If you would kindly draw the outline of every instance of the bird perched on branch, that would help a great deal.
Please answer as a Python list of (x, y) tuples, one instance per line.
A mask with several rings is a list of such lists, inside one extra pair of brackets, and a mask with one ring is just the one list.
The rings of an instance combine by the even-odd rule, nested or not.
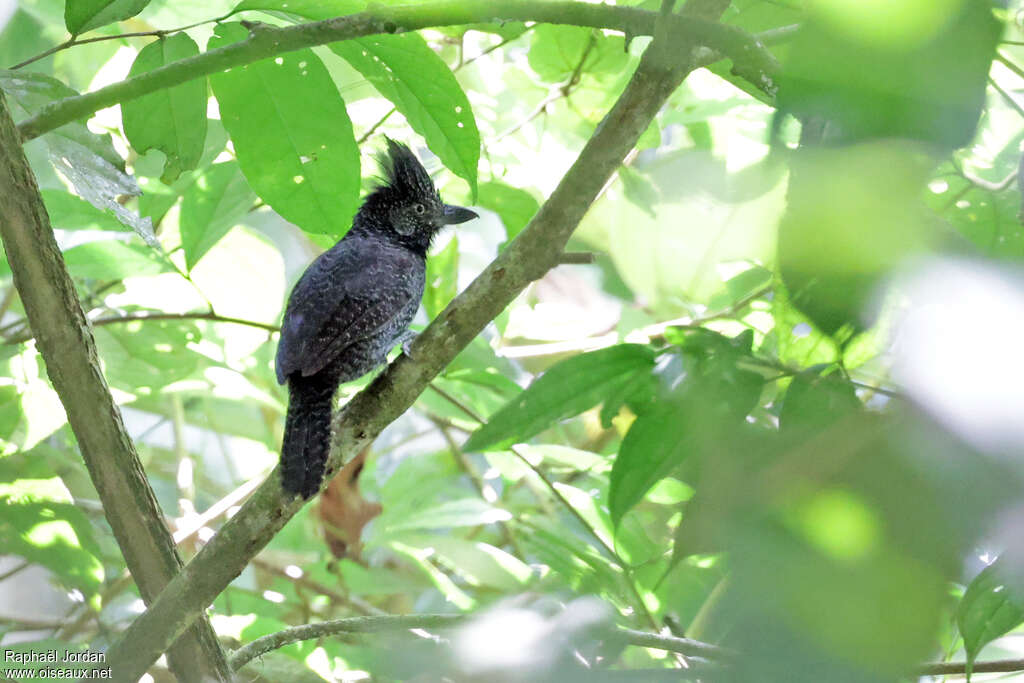
[(389, 350), (400, 343), (404, 349), (413, 335), (408, 329), (424, 293), (427, 251), (435, 234), (446, 225), (463, 223), (478, 216), (472, 210), (444, 204), (425, 169), (407, 146), (388, 139), (386, 152), (379, 159), (384, 175), (383, 181), (365, 199), (348, 233), (333, 247), (319, 256), (306, 270), (291, 293), (284, 316), (276, 359), (277, 380), (288, 385), (289, 403), (281, 456), (282, 488), (309, 498), (318, 491), (324, 474), (330, 439), (332, 397), (340, 383), (354, 380), (384, 363)]

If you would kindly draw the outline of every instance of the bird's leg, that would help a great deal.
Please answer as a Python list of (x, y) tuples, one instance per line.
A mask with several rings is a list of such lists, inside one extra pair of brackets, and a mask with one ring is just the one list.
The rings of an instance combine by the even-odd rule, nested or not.
[(402, 333), (396, 342), (396, 344), (400, 344), (404, 354), (410, 358), (414, 358), (410, 351), (410, 344), (419, 334), (411, 330), (407, 330)]

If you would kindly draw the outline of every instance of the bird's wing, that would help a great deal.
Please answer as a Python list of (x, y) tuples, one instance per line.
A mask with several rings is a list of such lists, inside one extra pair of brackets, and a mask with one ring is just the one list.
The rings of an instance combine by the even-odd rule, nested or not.
[(371, 337), (392, 321), (418, 294), (415, 273), (422, 272), (422, 264), (416, 262), (416, 256), (402, 250), (367, 244), (353, 242), (325, 252), (309, 267), (293, 290), (282, 326), (276, 361), (277, 380), (282, 384), (296, 371), (306, 376), (314, 374), (332, 362), (345, 348), (358, 341)]

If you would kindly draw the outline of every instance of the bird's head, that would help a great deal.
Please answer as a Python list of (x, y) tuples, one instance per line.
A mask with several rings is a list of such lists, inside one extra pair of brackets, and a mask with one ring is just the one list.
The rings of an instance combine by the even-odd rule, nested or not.
[(446, 225), (459, 224), (478, 217), (476, 213), (468, 209), (443, 203), (426, 170), (409, 148), (388, 138), (386, 151), (378, 157), (383, 173), (383, 180), (367, 197), (360, 211), (363, 219), (369, 221), (377, 231), (382, 231), (390, 237), (409, 246), (426, 251), (434, 235)]

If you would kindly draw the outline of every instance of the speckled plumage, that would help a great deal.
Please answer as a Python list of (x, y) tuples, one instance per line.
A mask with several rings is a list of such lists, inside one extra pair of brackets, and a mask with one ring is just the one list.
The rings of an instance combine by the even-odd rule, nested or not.
[(285, 312), (276, 359), (277, 380), (289, 387), (289, 403), (281, 457), (282, 485), (287, 490), (310, 498), (320, 487), (329, 447), (332, 396), (340, 383), (354, 380), (384, 363), (389, 350), (402, 341), (417, 310), (424, 291), (427, 251), (436, 232), (447, 224), (460, 223), (477, 216), (470, 210), (443, 204), (424, 168), (407, 147), (389, 140), (387, 153), (380, 159), (385, 181), (368, 195), (344, 238), (312, 263), (293, 289)]

